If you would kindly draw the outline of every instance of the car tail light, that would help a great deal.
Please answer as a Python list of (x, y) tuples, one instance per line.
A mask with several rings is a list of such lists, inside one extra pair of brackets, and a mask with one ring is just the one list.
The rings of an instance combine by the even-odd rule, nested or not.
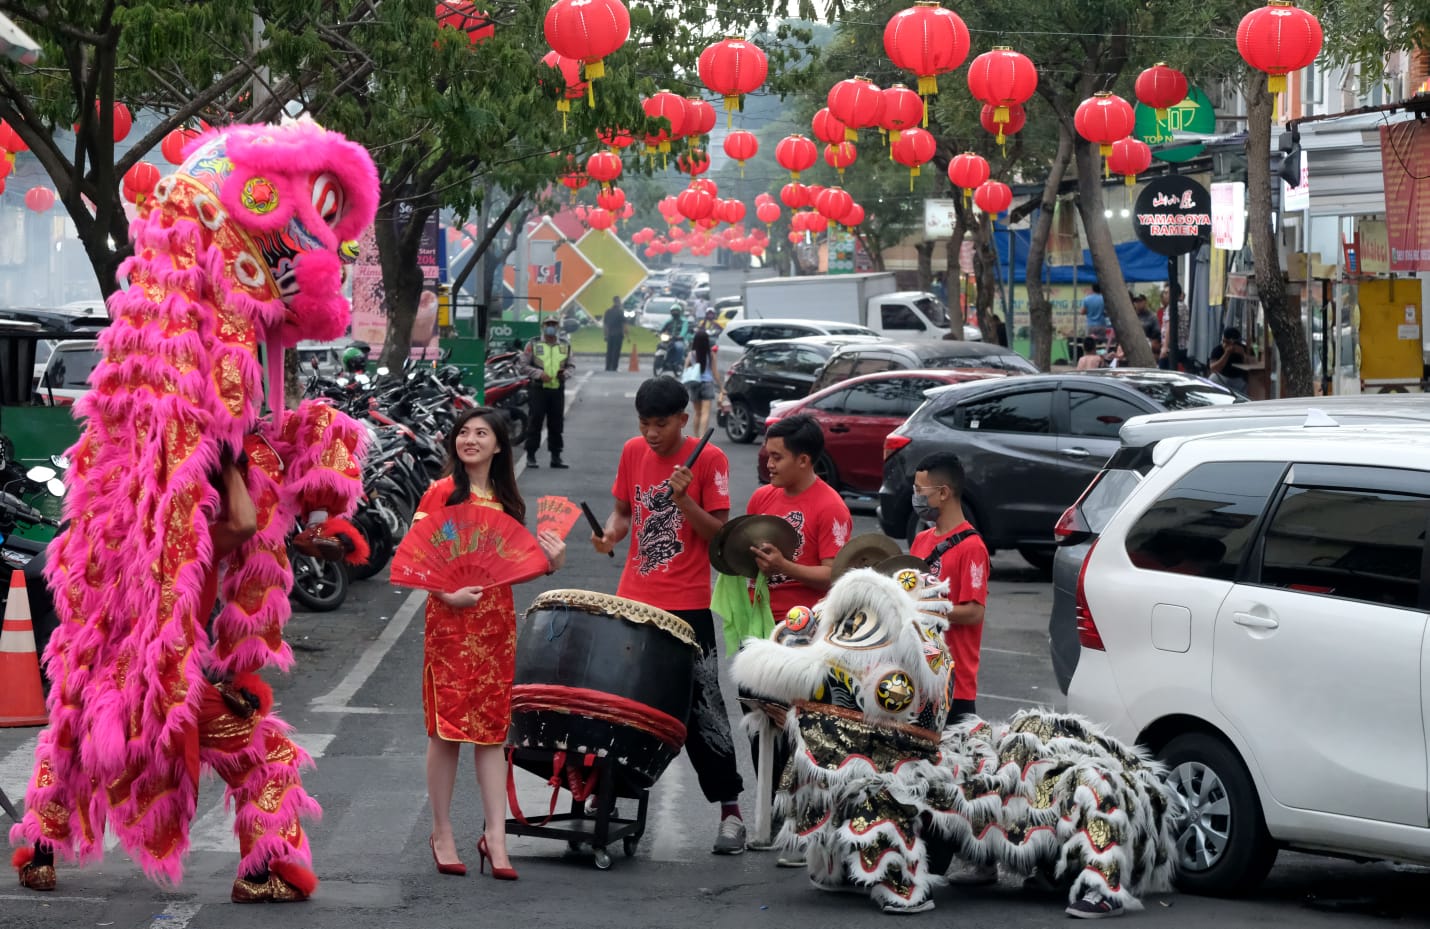
[(1081, 509), (1082, 504), (1107, 472), (1103, 470), (1098, 472), (1073, 504), (1063, 512), (1053, 528), (1054, 539), (1060, 544), (1070, 544), (1083, 541), (1094, 534)]
[(1085, 579), (1090, 561), (1097, 544), (1096, 539), (1089, 549), (1080, 569), (1076, 586), (1075, 614), (1078, 639), (1081, 647), (1093, 650), (1105, 651), (1105, 646), (1087, 602), (1085, 591)]
[(887, 460), (895, 454), (911, 443), (912, 439), (908, 436), (900, 435), (895, 433), (887, 436), (884, 441), (883, 450), (883, 459)]

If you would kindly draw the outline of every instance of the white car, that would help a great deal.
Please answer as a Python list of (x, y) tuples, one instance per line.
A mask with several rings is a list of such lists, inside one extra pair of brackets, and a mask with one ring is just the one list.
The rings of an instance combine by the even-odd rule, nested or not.
[(860, 325), (804, 319), (752, 319), (738, 318), (730, 321), (722, 330), (715, 344), (717, 365), (722, 373), (727, 371), (743, 356), (746, 345), (754, 341), (795, 338), (819, 335), (860, 335), (880, 338), (879, 334), (873, 330)]
[(65, 340), (53, 342), (43, 370), (36, 379), (35, 391), (41, 405), (69, 406), (91, 389), (87, 379), (103, 356), (97, 340)]
[(1118, 738), (1141, 743), (1163, 759), (1189, 814), (1177, 837), (1178, 883), (1186, 890), (1213, 894), (1247, 891), (1263, 879), (1281, 847), (1353, 857), (1430, 863), (1430, 816), (1427, 812), (1427, 725), (1430, 721), (1430, 553), (1430, 425), (1341, 426), (1323, 412), (1312, 412), (1301, 427), (1164, 440), (1153, 451), (1153, 468), (1103, 529), (1083, 565), (1075, 596), (1081, 655), (1069, 687), (1068, 708), (1102, 723)]

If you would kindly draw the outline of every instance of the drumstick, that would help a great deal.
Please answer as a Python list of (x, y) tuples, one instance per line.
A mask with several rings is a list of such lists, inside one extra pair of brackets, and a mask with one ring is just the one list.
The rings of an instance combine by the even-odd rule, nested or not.
[(711, 439), (715, 431), (715, 427), (710, 427), (691, 454), (684, 466), (688, 469), (692, 468), (703, 450)]
[[(604, 537), (604, 528), (587, 503), (583, 500), (580, 505), (583, 512), (595, 536)], [(609, 557), (614, 558), (614, 550), (607, 553)]]

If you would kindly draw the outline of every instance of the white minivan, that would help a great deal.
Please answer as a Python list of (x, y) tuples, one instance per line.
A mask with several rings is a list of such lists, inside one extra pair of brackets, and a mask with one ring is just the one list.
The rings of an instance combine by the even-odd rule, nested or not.
[(857, 324), (829, 322), (807, 319), (788, 319), (738, 318), (729, 322), (721, 331), (715, 345), (718, 368), (722, 373), (728, 371), (739, 358), (743, 356), (746, 345), (754, 341), (795, 338), (819, 335), (859, 335), (881, 338), (874, 330)]

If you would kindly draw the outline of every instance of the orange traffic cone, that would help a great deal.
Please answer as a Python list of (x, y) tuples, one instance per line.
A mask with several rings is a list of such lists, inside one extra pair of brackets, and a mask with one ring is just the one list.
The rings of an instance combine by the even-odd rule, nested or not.
[(633, 373), (638, 373), (641, 371), (638, 351), (633, 339), (632, 341), (632, 347), (629, 362), (628, 372)]
[(48, 721), (41, 682), (39, 662), (36, 648), (30, 607), (23, 571), (15, 570), (12, 574), (9, 596), (0, 633), (0, 728), (46, 725)]

